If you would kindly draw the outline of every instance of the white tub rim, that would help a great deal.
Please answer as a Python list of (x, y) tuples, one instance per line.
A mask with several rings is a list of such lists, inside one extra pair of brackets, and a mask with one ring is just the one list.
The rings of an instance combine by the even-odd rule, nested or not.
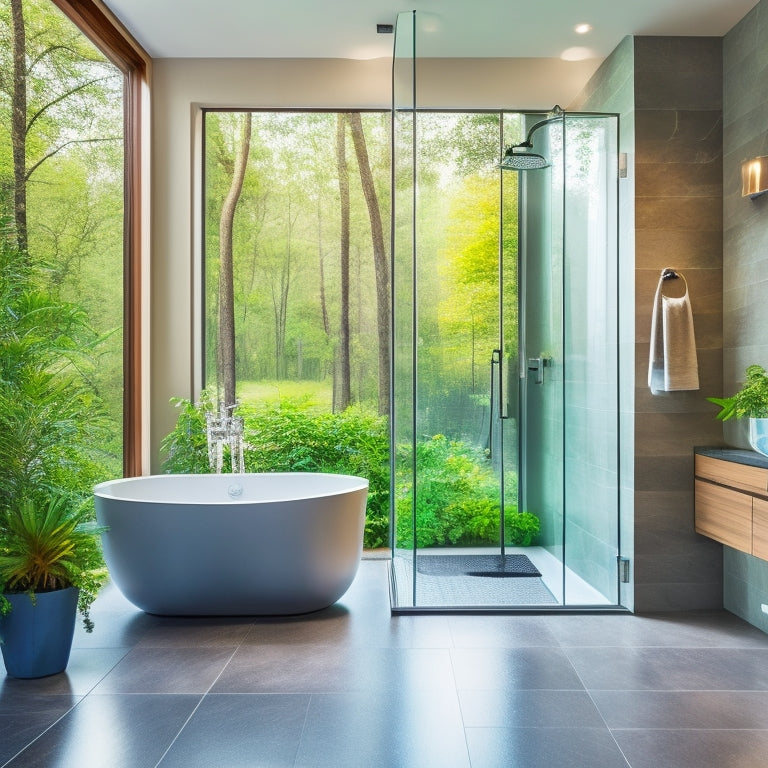
[[(369, 480), (360, 476), (340, 473), (295, 471), (289, 472), (234, 473), (163, 473), (113, 479), (96, 484), (93, 490), (94, 496), (104, 499), (128, 502), (134, 504), (152, 504), (208, 507), (209, 506), (240, 506), (274, 504), (332, 497), (361, 491), (369, 489)], [(112, 492), (145, 481), (169, 482), (173, 479), (180, 481), (191, 478), (211, 478), (223, 484), (225, 488), (241, 479), (267, 477), (271, 479), (306, 477), (317, 477), (338, 479), (348, 483), (327, 491), (321, 492), (308, 490), (304, 493), (294, 493), (290, 496), (268, 497), (232, 497), (207, 500), (186, 498), (178, 499), (156, 498), (138, 498), (134, 496)]]

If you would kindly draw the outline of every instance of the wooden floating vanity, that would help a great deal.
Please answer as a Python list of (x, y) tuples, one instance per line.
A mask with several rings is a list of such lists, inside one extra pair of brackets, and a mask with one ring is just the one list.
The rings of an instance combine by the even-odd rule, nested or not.
[(715, 448), (697, 448), (695, 452), (695, 528), (697, 532), (743, 552), (768, 560), (768, 458), (749, 450)]

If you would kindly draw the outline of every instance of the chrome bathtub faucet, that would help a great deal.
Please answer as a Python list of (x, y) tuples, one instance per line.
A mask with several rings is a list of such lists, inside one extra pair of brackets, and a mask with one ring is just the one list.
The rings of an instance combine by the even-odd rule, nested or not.
[(232, 416), (232, 411), (238, 407), (239, 403), (227, 405), (219, 401), (217, 405), (217, 411), (206, 411), (206, 430), (209, 464), (211, 471), (217, 474), (223, 473), (223, 451), (225, 444), (230, 447), (231, 473), (244, 473), (243, 439), (244, 427), (243, 417)]

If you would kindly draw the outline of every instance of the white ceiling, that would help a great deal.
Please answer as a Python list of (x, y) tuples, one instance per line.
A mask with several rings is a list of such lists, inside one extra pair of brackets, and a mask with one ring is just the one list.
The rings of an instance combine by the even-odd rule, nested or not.
[[(414, 0), (405, 7), (392, 0), (186, 0), (104, 0), (108, 6), (153, 58), (218, 57), (315, 58), (369, 59), (392, 56), (393, 36), (375, 32), (377, 23), (395, 23), (398, 12), (417, 9), (420, 25), (418, 38), (420, 55), (442, 56), (603, 58), (608, 55), (625, 35), (683, 35), (722, 36), (756, 4), (757, 0), (525, 0)], [(594, 28), (586, 35), (575, 34), (574, 25), (586, 21)]]

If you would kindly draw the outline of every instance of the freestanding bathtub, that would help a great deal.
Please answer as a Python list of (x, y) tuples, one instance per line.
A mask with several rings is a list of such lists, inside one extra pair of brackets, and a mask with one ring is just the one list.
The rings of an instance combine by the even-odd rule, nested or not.
[(185, 616), (216, 615), (286, 615), (313, 612), (335, 603), (353, 582), (361, 558), (368, 480), (353, 476), (316, 473), (270, 473), (262, 474), (158, 475), (109, 481), (94, 488), (97, 521), (108, 528), (102, 535), (104, 556), (113, 582), (135, 606), (151, 614)]

